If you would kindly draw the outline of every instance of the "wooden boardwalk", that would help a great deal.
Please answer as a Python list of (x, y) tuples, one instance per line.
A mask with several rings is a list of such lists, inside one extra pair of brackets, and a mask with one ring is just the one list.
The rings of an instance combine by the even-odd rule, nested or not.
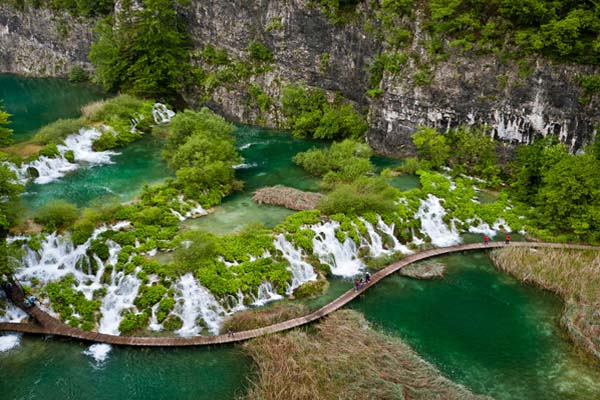
[(0, 331), (8, 331), (38, 334), (56, 335), (89, 341), (119, 345), (138, 346), (192, 346), (224, 344), (238, 342), (265, 335), (287, 330), (313, 322), (341, 308), (383, 279), (412, 263), (436, 256), (459, 252), (514, 246), (525, 247), (594, 250), (600, 250), (598, 246), (576, 245), (534, 242), (513, 242), (508, 245), (502, 242), (491, 242), (487, 245), (482, 243), (470, 244), (465, 244), (442, 248), (436, 248), (419, 252), (408, 256), (396, 262), (373, 274), (369, 285), (358, 292), (352, 288), (337, 298), (316, 311), (301, 317), (257, 329), (240, 332), (231, 335), (180, 337), (150, 337), (120, 336), (84, 331), (80, 329), (71, 327), (56, 319), (37, 307), (23, 308), (27, 313), (36, 320), (37, 324), (21, 323), (0, 323)]

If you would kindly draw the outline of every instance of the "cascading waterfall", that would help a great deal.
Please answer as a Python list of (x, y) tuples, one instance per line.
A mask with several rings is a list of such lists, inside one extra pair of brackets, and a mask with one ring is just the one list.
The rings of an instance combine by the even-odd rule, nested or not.
[(175, 114), (173, 111), (168, 109), (165, 104), (159, 103), (155, 103), (152, 108), (152, 115), (155, 123), (160, 124), (168, 123)]
[(286, 294), (290, 294), (299, 286), (306, 282), (316, 280), (317, 276), (312, 266), (308, 263), (304, 261), (301, 250), (294, 247), (290, 242), (286, 240), (284, 234), (279, 234), (274, 241), (274, 247), (281, 252), (284, 258), (288, 261), (289, 265), (287, 268), (292, 274), (292, 282), (288, 286), (286, 290)]
[(280, 295), (273, 289), (271, 282), (265, 281), (258, 288), (257, 296), (254, 297), (254, 301), (251, 305), (258, 306), (262, 306), (271, 301), (281, 300), (284, 297)]
[(429, 236), (433, 245), (438, 247), (442, 247), (454, 245), (460, 243), (461, 239), (459, 233), (454, 227), (449, 228), (442, 219), (446, 215), (446, 211), (440, 202), (439, 198), (429, 193), (427, 199), (421, 200), (421, 204), (418, 210), (415, 214), (415, 218), (421, 219), (421, 231)]
[(178, 330), (174, 332), (181, 336), (191, 336), (198, 335), (201, 330), (197, 323), (199, 319), (202, 319), (211, 333), (218, 334), (221, 321), (228, 314), (218, 301), (214, 297), (209, 290), (199, 284), (194, 278), (192, 274), (188, 273), (180, 278), (176, 285), (177, 294), (175, 298), (176, 302), (174, 313), (182, 319), (184, 325)]
[[(120, 153), (108, 150), (100, 152), (93, 151), (93, 142), (102, 135), (101, 131), (95, 128), (81, 128), (77, 134), (70, 135), (64, 140), (64, 144), (56, 145), (60, 154), (55, 157), (51, 158), (43, 156), (29, 163), (24, 163), (20, 167), (10, 166), (22, 183), (26, 183), (31, 177), (30, 171), (35, 170), (36, 175), (34, 182), (38, 184), (45, 184), (60, 178), (67, 173), (79, 168), (79, 163), (84, 163), (90, 165), (108, 164), (112, 163), (111, 157)], [(72, 152), (75, 163), (68, 161), (64, 154), (70, 151)]]
[(133, 307), (133, 303), (137, 295), (141, 282), (134, 274), (130, 275), (125, 275), (122, 271), (116, 274), (114, 270), (110, 285), (107, 289), (107, 293), (102, 302), (100, 309), (102, 316), (99, 324), (98, 331), (106, 334), (119, 335), (119, 324), (123, 318), (121, 313), (125, 310)]
[(358, 250), (355, 243), (350, 238), (346, 238), (343, 243), (340, 243), (335, 236), (335, 231), (340, 225), (336, 220), (310, 226), (315, 233), (313, 240), (313, 252), (318, 255), (321, 262), (330, 266), (332, 274), (344, 277), (351, 277), (358, 274), (364, 268), (364, 264), (358, 256)]
[(389, 225), (385, 224), (381, 216), (377, 215), (378, 222), (377, 227), (381, 232), (391, 238), (393, 243), (392, 252), (400, 251), (404, 254), (412, 254), (413, 252), (406, 246), (401, 244), (396, 237), (394, 233), (395, 226), (394, 222)]

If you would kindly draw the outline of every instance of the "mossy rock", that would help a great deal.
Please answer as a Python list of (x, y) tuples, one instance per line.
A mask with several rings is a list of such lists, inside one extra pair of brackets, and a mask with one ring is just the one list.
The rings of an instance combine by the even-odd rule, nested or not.
[(183, 326), (183, 322), (181, 318), (175, 315), (171, 315), (164, 321), (163, 325), (164, 329), (170, 331), (174, 331), (179, 329)]

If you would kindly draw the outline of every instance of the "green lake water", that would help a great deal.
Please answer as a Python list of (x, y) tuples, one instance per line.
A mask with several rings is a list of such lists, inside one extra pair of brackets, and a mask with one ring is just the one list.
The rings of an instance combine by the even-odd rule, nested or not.
[(231, 347), (162, 349), (117, 347), (113, 346), (106, 361), (100, 363), (84, 353), (90, 344), (60, 339), (45, 339), (37, 337), (21, 337), (21, 346), (4, 353), (0, 353), (0, 391), (2, 399), (79, 400), (83, 399), (104, 400), (124, 399), (133, 400), (175, 399), (188, 400), (228, 400), (244, 393), (252, 361), (239, 350)]
[(10, 127), (14, 131), (13, 138), (16, 142), (28, 139), (41, 127), (60, 118), (75, 118), (79, 116), (81, 106), (107, 96), (98, 87), (87, 84), (78, 84), (72, 83), (65, 79), (48, 78), (40, 79), (23, 78), (14, 75), (0, 74), (0, 98), (3, 102), (5, 110), (12, 115)]
[(509, 399), (550, 400), (574, 399), (591, 400), (600, 398), (600, 363), (583, 360), (569, 342), (559, 324), (563, 302), (556, 296), (531, 286), (522, 285), (514, 279), (495, 270), (485, 253), (468, 253), (436, 258), (448, 267), (444, 280), (416, 280), (394, 275), (366, 292), (359, 300), (352, 303), (351, 307), (363, 312), (376, 326), (402, 338), (424, 358), (438, 367), (447, 377), (468, 387), (477, 393), (490, 395), (499, 400)]

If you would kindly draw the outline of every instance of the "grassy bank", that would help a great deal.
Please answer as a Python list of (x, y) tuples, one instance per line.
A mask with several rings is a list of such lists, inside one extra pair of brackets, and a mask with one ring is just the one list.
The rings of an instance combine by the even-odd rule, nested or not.
[(331, 315), (311, 329), (297, 329), (285, 334), (280, 334), (259, 338), (244, 345), (245, 350), (251, 355), (257, 365), (258, 377), (249, 390), (248, 399), (357, 399), (487, 399), (488, 397), (474, 395), (466, 389), (442, 376), (439, 371), (422, 359), (409, 347), (396, 338), (378, 332), (370, 328), (361, 313), (350, 310), (342, 310)]
[(497, 267), (523, 281), (536, 284), (561, 295), (565, 301), (565, 309), (561, 321), (575, 342), (600, 359), (600, 251), (588, 251), (561, 249), (546, 249), (540, 250), (510, 247), (492, 252), (491, 257)]

